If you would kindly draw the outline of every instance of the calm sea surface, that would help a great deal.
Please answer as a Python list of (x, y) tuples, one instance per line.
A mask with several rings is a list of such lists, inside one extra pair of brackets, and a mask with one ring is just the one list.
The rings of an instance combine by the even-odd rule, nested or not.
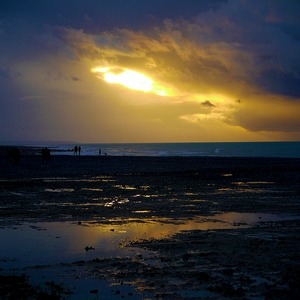
[(74, 155), (74, 151), (73, 150), (76, 145), (81, 147), (81, 155), (99, 155), (99, 151), (101, 148), (101, 155), (120, 156), (220, 156), (257, 157), (277, 157), (300, 158), (300, 142), (220, 142), (218, 143), (153, 143), (103, 144), (68, 144), (54, 143), (35, 145), (38, 146), (46, 146), (50, 148), (53, 155), (59, 154)]

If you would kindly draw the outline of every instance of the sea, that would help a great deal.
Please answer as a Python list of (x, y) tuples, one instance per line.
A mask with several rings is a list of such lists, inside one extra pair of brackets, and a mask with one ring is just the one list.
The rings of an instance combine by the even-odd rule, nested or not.
[(75, 155), (74, 150), (75, 146), (81, 147), (80, 155), (84, 155), (93, 156), (98, 155), (121, 156), (157, 156), (161, 157), (180, 156), (184, 157), (193, 156), (209, 156), (232, 157), (270, 157), (293, 158), (300, 158), (300, 142), (296, 141), (291, 142), (206, 142), (184, 143), (81, 143), (63, 143), (59, 142), (43, 143), (23, 143), (24, 146), (48, 147), (51, 151), (51, 155)]

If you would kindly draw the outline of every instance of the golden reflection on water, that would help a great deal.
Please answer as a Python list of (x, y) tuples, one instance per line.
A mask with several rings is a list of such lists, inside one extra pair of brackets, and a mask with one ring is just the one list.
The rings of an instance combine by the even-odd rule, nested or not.
[[(79, 259), (91, 259), (94, 257), (109, 257), (115, 255), (121, 255), (128, 256), (130, 249), (120, 248), (120, 245), (124, 244), (128, 241), (140, 239), (155, 239), (164, 238), (175, 234), (180, 231), (229, 229), (244, 228), (257, 224), (258, 221), (267, 222), (278, 221), (285, 217), (271, 214), (243, 213), (238, 213), (233, 212), (223, 214), (186, 220), (176, 220), (165, 218), (150, 218), (146, 219), (136, 218), (125, 219), (117, 218), (108, 220), (104, 218), (96, 220), (77, 222), (55, 222), (33, 223), (26, 223), (22, 225), (16, 225), (12, 228), (2, 228), (0, 232), (7, 242), (7, 246), (5, 256), (20, 259), (15, 261), (17, 265), (24, 260), (31, 260), (35, 263), (46, 263), (66, 261), (75, 261)], [(137, 210), (136, 214), (143, 214), (146, 210)], [(93, 251), (86, 251), (84, 247), (92, 247)], [(25, 247), (14, 247), (16, 242)]]
[(104, 179), (100, 181), (104, 182), (114, 182), (117, 180), (111, 179)]
[(147, 185), (142, 186), (138, 187), (143, 190), (147, 190), (151, 187)]
[(244, 182), (232, 182), (232, 184), (237, 185), (246, 185), (246, 183)]
[(136, 190), (137, 188), (127, 185), (114, 185), (113, 187), (125, 190)]
[(59, 189), (46, 189), (43, 191), (48, 192), (52, 192), (56, 193), (65, 192), (73, 192), (76, 190), (72, 188), (61, 188)]
[(234, 189), (230, 188), (219, 188), (218, 191), (231, 191)]
[(32, 180), (41, 180), (44, 182), (114, 182), (117, 180), (113, 179), (112, 180), (112, 176), (94, 176), (96, 177), (88, 178), (82, 178), (78, 179), (66, 177), (57, 177), (39, 178), (32, 178)]
[(188, 201), (193, 202), (210, 202), (208, 200), (200, 199), (191, 199)]
[(253, 184), (261, 185), (274, 184), (274, 182), (260, 181), (255, 181), (251, 182), (232, 182), (232, 184), (237, 185), (255, 185)]
[[(231, 186), (219, 188), (218, 187), (217, 191), (222, 192), (226, 192), (245, 193), (250, 193), (248, 192), (255, 193), (263, 193), (267, 191), (261, 187), (264, 185), (267, 185), (274, 184), (274, 182), (260, 181), (246, 182), (240, 181), (236, 181), (238, 182), (231, 182), (231, 184), (235, 187), (229, 187)], [(256, 184), (259, 187), (255, 187)], [(234, 188), (237, 187), (239, 188)]]
[(233, 188), (220, 188), (216, 190), (222, 192), (226, 192), (243, 193), (262, 193), (266, 191), (264, 189), (252, 188), (245, 186), (247, 187), (237, 189)]
[(137, 197), (148, 198), (156, 198), (162, 196), (162, 197), (167, 195), (163, 195), (151, 194), (146, 194), (144, 195), (140, 194), (136, 194), (138, 195), (134, 195), (133, 197)]
[(129, 202), (129, 199), (127, 198), (123, 199), (114, 199), (111, 201), (107, 203), (105, 203), (105, 207), (111, 207), (117, 204), (124, 204)]

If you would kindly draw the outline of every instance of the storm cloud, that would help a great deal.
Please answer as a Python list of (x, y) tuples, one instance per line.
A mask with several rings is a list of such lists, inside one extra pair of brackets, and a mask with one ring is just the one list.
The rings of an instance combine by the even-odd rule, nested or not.
[[(217, 127), (220, 135), (214, 133), (214, 140), (238, 140), (243, 135), (250, 140), (298, 140), (300, 136), (300, 1), (236, 1), (232, 0), (198, 1), (120, 1), (54, 1), (44, 2), (32, 0), (20, 3), (16, 1), (3, 1), (0, 6), (0, 85), (2, 92), (0, 104), (3, 108), (0, 113), (2, 130), (1, 139), (18, 138), (18, 128), (24, 128), (22, 138), (64, 139), (75, 138), (80, 133), (89, 132), (88, 141), (96, 141), (99, 137), (97, 128), (109, 128), (110, 133), (102, 136), (104, 141), (142, 141), (136, 127), (143, 128), (150, 141), (172, 139), (184, 140), (187, 135), (192, 142), (200, 139), (197, 131), (207, 132), (203, 139), (208, 140)], [(165, 97), (131, 91), (118, 86), (110, 86), (90, 71), (96, 67), (108, 67), (139, 72), (149, 77), (161, 89), (167, 91)], [(120, 126), (113, 123), (102, 114), (108, 111), (112, 117), (126, 124), (128, 135), (127, 139), (119, 132)], [(21, 121), (7, 122), (12, 111), (17, 111)], [(53, 115), (58, 116), (56, 125), (51, 122)], [(75, 122), (75, 134), (71, 129), (71, 122)], [(31, 124), (27, 121), (32, 109)], [(77, 119), (81, 120), (81, 125), (76, 124)]]

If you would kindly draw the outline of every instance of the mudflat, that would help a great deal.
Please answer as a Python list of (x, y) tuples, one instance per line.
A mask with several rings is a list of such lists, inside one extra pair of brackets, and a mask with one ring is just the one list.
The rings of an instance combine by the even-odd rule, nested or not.
[[(300, 295), (299, 287), (300, 271), (300, 238), (299, 234), (300, 216), (300, 159), (267, 158), (207, 157), (153, 157), (52, 155), (51, 161), (43, 161), (38, 149), (21, 148), (20, 166), (6, 161), (5, 148), (0, 148), (0, 225), (2, 230), (26, 223), (58, 222), (73, 222), (79, 225), (102, 225), (139, 224), (185, 224), (191, 221), (200, 223), (211, 222), (231, 225), (211, 228), (182, 230), (170, 235), (137, 237), (120, 241), (118, 247), (137, 248), (147, 252), (147, 257), (142, 254), (133, 257), (101, 256), (88, 260), (65, 262), (64, 269), (84, 268), (87, 278), (106, 280), (120, 286), (131, 286), (135, 292), (122, 293), (118, 288), (109, 296), (100, 298), (101, 292), (96, 285), (84, 299), (108, 299), (112, 296), (133, 299), (298, 299)], [(4, 299), (15, 292), (14, 284), (9, 282), (9, 275), (26, 274), (28, 269), (11, 270), (6, 267), (8, 258), (0, 258), (0, 272), (1, 276), (0, 293)], [(245, 216), (250, 215), (266, 214), (273, 217), (266, 220), (260, 219), (252, 224)], [(56, 293), (56, 299), (76, 299), (76, 290), (71, 289), (71, 293)], [(231, 213), (240, 214), (242, 220), (227, 219), (222, 217)], [(50, 270), (45, 267), (39, 272), (46, 273)], [(88, 245), (87, 251), (93, 251), (93, 245)], [(31, 298), (39, 295), (31, 290)], [(1, 248), (5, 249), (5, 244), (1, 243)], [(34, 285), (28, 283), (32, 290)]]

